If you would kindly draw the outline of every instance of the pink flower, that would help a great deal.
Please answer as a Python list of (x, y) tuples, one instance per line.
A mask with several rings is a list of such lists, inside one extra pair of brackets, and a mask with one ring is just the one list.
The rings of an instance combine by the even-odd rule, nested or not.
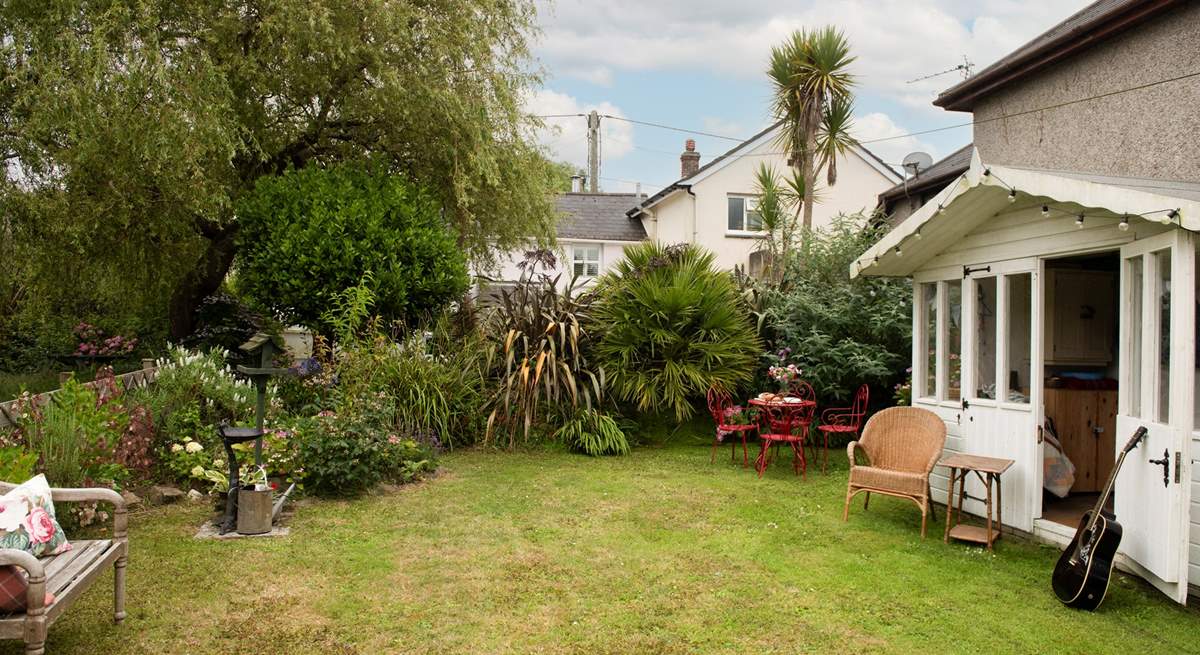
[(24, 527), (28, 534), (31, 544), (39, 544), (51, 541), (54, 536), (56, 531), (53, 519), (50, 516), (43, 508), (34, 506), (25, 518), (24, 523)]
[(390, 434), (387, 439), (389, 443), (394, 445), (400, 443), (400, 440), (398, 436), (394, 434)]

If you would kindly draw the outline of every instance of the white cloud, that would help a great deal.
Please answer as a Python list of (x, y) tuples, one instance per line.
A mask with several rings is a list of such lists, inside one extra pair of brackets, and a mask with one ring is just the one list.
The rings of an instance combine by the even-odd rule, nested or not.
[[(548, 89), (540, 89), (524, 103), (526, 111), (536, 115), (570, 115), (562, 118), (546, 119), (547, 128), (538, 132), (538, 140), (547, 148), (554, 159), (585, 167), (587, 159), (587, 127), (586, 118), (575, 114), (586, 114), (593, 110), (601, 114), (622, 117), (626, 116), (620, 108), (607, 101), (596, 104), (583, 103), (574, 97)], [(633, 149), (633, 127), (631, 123), (607, 118), (601, 118), (601, 148), (602, 160), (618, 160)]]
[(731, 3), (726, 0), (661, 0), (652, 4), (636, 0), (610, 0), (602, 4), (583, 0), (561, 0), (552, 13), (542, 8), (544, 37), (534, 50), (551, 70), (577, 76), (592, 75), (611, 85), (613, 71), (707, 71), (740, 78), (762, 76), (770, 49), (795, 28), (835, 24), (845, 31), (857, 58), (855, 66), (863, 90), (876, 92), (909, 105), (925, 108), (935, 95), (960, 79), (955, 72), (911, 85), (906, 81), (956, 66), (966, 54), (979, 70), (1085, 5), (1089, 0), (1046, 0), (1039, 2), (1008, 0), (853, 0), (833, 4), (807, 0), (767, 0), (751, 3)]
[(922, 151), (931, 155), (935, 161), (941, 157), (934, 147), (913, 136), (906, 136), (910, 131), (898, 125), (886, 113), (876, 112), (855, 117), (852, 132), (856, 139), (864, 142), (866, 148), (897, 169), (904, 156), (915, 151)]

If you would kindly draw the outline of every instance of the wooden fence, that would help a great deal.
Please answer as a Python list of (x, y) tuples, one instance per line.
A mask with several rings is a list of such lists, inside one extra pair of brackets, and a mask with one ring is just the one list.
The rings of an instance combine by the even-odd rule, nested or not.
[[(143, 368), (132, 372), (116, 375), (115, 379), (121, 383), (124, 389), (139, 388), (153, 383), (157, 376), (158, 369), (154, 365), (154, 360), (143, 360)], [(15, 425), (17, 399), (0, 403), (0, 429), (11, 427)], [(37, 406), (45, 406), (59, 390), (55, 390), (33, 396), (31, 401)], [(83, 383), (87, 388), (95, 388), (107, 381), (102, 380)]]

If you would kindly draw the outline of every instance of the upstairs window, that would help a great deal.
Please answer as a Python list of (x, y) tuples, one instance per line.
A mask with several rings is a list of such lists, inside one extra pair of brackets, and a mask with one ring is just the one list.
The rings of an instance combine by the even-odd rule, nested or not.
[(750, 196), (729, 196), (727, 200), (728, 204), (728, 217), (727, 228), (729, 232), (761, 232), (763, 229), (761, 216), (757, 210), (757, 198)]
[(591, 245), (587, 246), (574, 246), (572, 250), (573, 264), (573, 271), (575, 276), (589, 278), (598, 276), (600, 272), (600, 267), (601, 249), (599, 245)]

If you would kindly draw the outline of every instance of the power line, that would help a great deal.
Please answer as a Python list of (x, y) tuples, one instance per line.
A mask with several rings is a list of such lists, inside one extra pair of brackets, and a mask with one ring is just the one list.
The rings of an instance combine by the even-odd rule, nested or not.
[[(1036, 108), (1016, 112), (979, 120), (974, 120), (957, 124), (872, 139), (858, 140), (859, 144), (876, 143), (924, 135), (990, 123), (1042, 112), (1140, 90), (1193, 78), (1200, 77), (1200, 71), (1195, 71), (1186, 74), (1125, 88)], [(662, 124), (636, 120), (604, 114), (604, 117), (657, 128), (741, 142), (746, 140)], [(734, 157), (787, 155), (786, 152), (771, 152), (767, 153), (752, 153), (730, 156)], [(560, 115), (538, 116), (542, 118), (564, 116), (584, 116), (582, 113), (573, 115)]]
[(643, 121), (605, 114), (601, 115), (606, 118), (647, 126), (670, 130), (678, 132), (686, 133), (739, 142), (746, 140), (744, 139), (721, 135), (662, 124)]

